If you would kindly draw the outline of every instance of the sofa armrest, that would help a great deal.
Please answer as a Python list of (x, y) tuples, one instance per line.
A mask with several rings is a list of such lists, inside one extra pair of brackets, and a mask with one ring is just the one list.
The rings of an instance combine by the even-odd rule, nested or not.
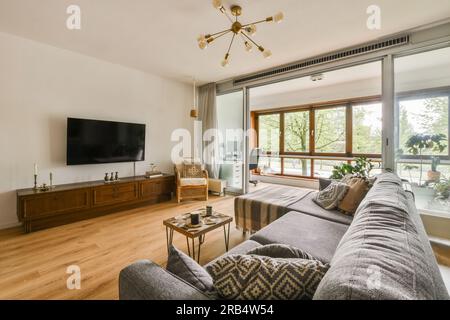
[(119, 277), (119, 299), (124, 300), (206, 300), (211, 298), (198, 289), (154, 263), (148, 260), (142, 260), (132, 264), (121, 271)]
[(208, 171), (206, 170), (202, 170), (203, 176), (207, 181), (209, 177), (208, 176)]

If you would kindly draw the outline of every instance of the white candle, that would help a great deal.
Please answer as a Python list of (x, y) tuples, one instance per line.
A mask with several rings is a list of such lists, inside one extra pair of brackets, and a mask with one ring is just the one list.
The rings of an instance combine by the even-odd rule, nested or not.
[(37, 175), (38, 175), (38, 167), (36, 163), (34, 165), (34, 174)]

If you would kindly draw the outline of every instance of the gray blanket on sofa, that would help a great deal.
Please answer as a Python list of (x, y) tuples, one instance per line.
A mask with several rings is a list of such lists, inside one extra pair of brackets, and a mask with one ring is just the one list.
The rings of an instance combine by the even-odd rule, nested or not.
[(288, 206), (302, 199), (312, 192), (312, 190), (288, 186), (269, 186), (245, 195), (235, 198), (235, 219), (237, 228), (245, 232), (249, 231), (254, 232), (259, 230), (282, 216), (289, 211)]

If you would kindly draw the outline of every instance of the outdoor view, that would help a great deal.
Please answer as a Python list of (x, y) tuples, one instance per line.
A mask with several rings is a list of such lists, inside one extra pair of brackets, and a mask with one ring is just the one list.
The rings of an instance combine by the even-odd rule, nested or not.
[[(426, 180), (427, 172), (431, 170), (431, 156), (443, 156), (447, 157), (449, 153), (448, 148), (449, 100), (448, 96), (439, 96), (435, 97), (416, 99), (405, 99), (399, 101), (399, 136), (398, 163), (397, 170), (400, 176), (407, 179), (411, 182), (416, 183), (423, 179)], [(416, 150), (417, 154), (413, 155), (413, 149), (410, 145), (411, 138), (420, 138), (420, 135), (441, 136), (442, 151), (426, 147)], [(441, 172), (443, 178), (450, 178), (450, 167), (448, 161), (441, 159), (439, 165), (439, 172)], [(420, 155), (426, 156), (422, 164), (422, 170), (420, 170)]]
[[(262, 114), (258, 116), (258, 144), (264, 154), (269, 155), (260, 161), (260, 168), (267, 173), (280, 174), (292, 176), (311, 176), (311, 168), (314, 168), (313, 177), (329, 177), (334, 167), (347, 161), (335, 160), (313, 159), (312, 155), (329, 155), (338, 154), (342, 157), (346, 157), (346, 140), (347, 106), (343, 106), (309, 109), (281, 112), (270, 114)], [(352, 154), (381, 155), (381, 103), (350, 104), (352, 111), (352, 135), (353, 139)], [(314, 130), (310, 130), (310, 112), (314, 112)], [(310, 145), (310, 133), (314, 138), (314, 151)]]

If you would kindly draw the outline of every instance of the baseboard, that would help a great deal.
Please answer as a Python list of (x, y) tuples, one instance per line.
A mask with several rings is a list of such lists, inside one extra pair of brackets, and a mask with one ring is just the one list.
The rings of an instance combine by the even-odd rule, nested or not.
[(7, 229), (15, 227), (21, 226), (21, 223), (19, 222), (12, 222), (8, 223), (0, 224), (0, 230)]

